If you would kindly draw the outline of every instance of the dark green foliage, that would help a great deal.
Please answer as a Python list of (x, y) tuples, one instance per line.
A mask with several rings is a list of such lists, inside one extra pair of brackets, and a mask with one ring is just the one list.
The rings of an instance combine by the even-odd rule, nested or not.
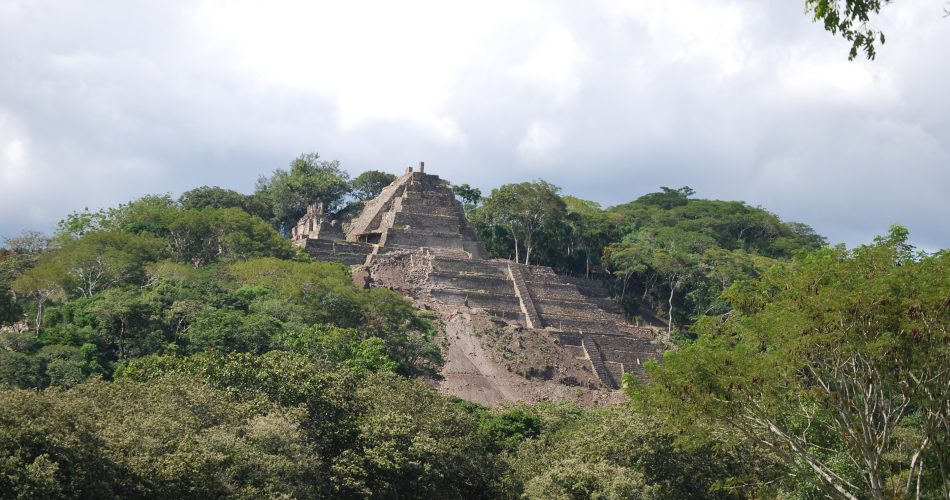
[(467, 184), (462, 184), (460, 185), (456, 185), (452, 187), (453, 192), (465, 205), (478, 205), (482, 198), (482, 194), (480, 189), (471, 187)]
[(483, 413), (480, 424), (481, 431), (488, 435), (493, 442), (501, 444), (506, 449), (513, 449), (524, 440), (538, 436), (541, 431), (541, 421), (539, 417), (522, 409), (513, 409), (499, 413)]
[(357, 200), (363, 202), (370, 200), (376, 197), (381, 193), (383, 189), (397, 179), (396, 175), (376, 170), (371, 170), (362, 173), (351, 181), (350, 185), (352, 192), (352, 196)]
[(257, 216), (264, 220), (270, 220), (272, 214), (268, 205), (259, 197), (255, 195), (245, 195), (232, 190), (219, 187), (202, 186), (185, 192), (180, 196), (178, 201), (182, 209), (189, 210), (200, 210), (206, 208), (240, 208), (249, 214)]
[(15, 300), (12, 291), (7, 283), (0, 283), (0, 325), (11, 323), (18, 319), (23, 314), (19, 304)]
[(494, 255), (508, 257), (520, 262), (537, 264), (545, 261), (536, 256), (532, 262), (532, 252), (540, 248), (554, 249), (560, 247), (558, 242), (566, 233), (566, 205), (558, 194), (560, 188), (544, 181), (539, 181), (505, 185), (492, 190), (491, 196), (483, 199), (484, 203), (476, 212), (476, 225), (489, 251)]
[(270, 207), (272, 218), (270, 222), (283, 234), (288, 234), (290, 230), (305, 213), (309, 204), (322, 201), (327, 212), (332, 213), (341, 208), (350, 188), (349, 178), (347, 173), (341, 169), (338, 161), (319, 160), (318, 153), (310, 153), (301, 155), (290, 163), (290, 170), (276, 169), (270, 177), (261, 177), (258, 181), (255, 195)]
[[(431, 318), (392, 290), (355, 288), (348, 267), (299, 255), (259, 214), (283, 229), (314, 198), (338, 213), (350, 187), (338, 165), (307, 154), (263, 182), (253, 198), (219, 188), (198, 188), (176, 202), (168, 196), (148, 196), (117, 208), (69, 215), (52, 242), (36, 233), (12, 239), (0, 254), (0, 322), (26, 321), (0, 330), (0, 497), (302, 498), (814, 498), (865, 489), (867, 497), (910, 497), (919, 483), (924, 496), (945, 497), (950, 429), (947, 413), (948, 256), (915, 254), (903, 227), (857, 250), (829, 249), (808, 225), (783, 222), (767, 211), (740, 203), (694, 199), (691, 188), (665, 189), (612, 209), (566, 195), (543, 181), (502, 186), (479, 207), (479, 191), (464, 185), (456, 189), (491, 252), (589, 277), (614, 272), (620, 297), (631, 312), (666, 311), (672, 321), (670, 335), (684, 346), (650, 368), (651, 384), (626, 380), (636, 404), (588, 411), (569, 404), (522, 405), (492, 410), (441, 395), (414, 377), (433, 376), (442, 361)], [(370, 172), (357, 184), (367, 197), (389, 177)]]
[[(805, 224), (784, 222), (764, 209), (751, 207), (741, 202), (693, 199), (694, 191), (687, 186), (676, 190), (663, 187), (661, 192), (645, 195), (633, 202), (611, 208), (608, 212), (619, 219), (621, 237), (608, 245), (604, 254), (604, 262), (620, 280), (620, 299), (634, 315), (642, 307), (665, 314), (671, 335), (676, 327), (685, 328), (702, 315), (723, 314), (731, 308), (728, 302), (720, 299), (720, 293), (734, 281), (751, 278), (773, 265), (779, 265), (796, 253), (812, 251), (826, 242)], [(690, 335), (680, 331), (681, 338), (688, 339)]]
[[(949, 492), (950, 413), (950, 372), (946, 369), (950, 343), (950, 304), (947, 300), (950, 268), (947, 252), (929, 256), (915, 254), (906, 243), (906, 229), (895, 227), (890, 236), (848, 252), (843, 248), (826, 248), (796, 260), (791, 266), (773, 268), (757, 279), (735, 283), (724, 295), (737, 309), (728, 319), (706, 318), (698, 325), (699, 340), (682, 350), (667, 352), (663, 364), (648, 367), (652, 384), (636, 385), (632, 392), (645, 409), (655, 409), (671, 426), (699, 439), (719, 428), (730, 429), (737, 440), (753, 443), (777, 457), (792, 473), (809, 477), (811, 486), (829, 495), (865, 494), (872, 498), (910, 497), (916, 490)], [(797, 489), (805, 481), (785, 486)]]
[(849, 60), (854, 60), (857, 56), (859, 51), (864, 53), (867, 59), (873, 60), (876, 55), (876, 46), (885, 44), (885, 35), (871, 24), (872, 17), (878, 14), (882, 6), (888, 4), (891, 0), (806, 0), (805, 5), (806, 11), (813, 13), (815, 22), (821, 22), (826, 30), (833, 34), (839, 34), (852, 44), (849, 53)]
[(683, 447), (675, 445), (675, 435), (664, 429), (662, 420), (632, 412), (624, 406), (598, 410), (584, 410), (569, 404), (536, 406), (522, 409), (542, 423), (536, 437), (524, 441), (507, 458), (508, 470), (503, 480), (506, 490), (515, 495), (520, 493), (529, 498), (726, 498), (737, 496), (727, 488), (728, 479), (751, 481), (769, 479), (775, 471), (770, 461), (750, 461), (744, 448), (736, 446), (716, 446), (712, 443)]

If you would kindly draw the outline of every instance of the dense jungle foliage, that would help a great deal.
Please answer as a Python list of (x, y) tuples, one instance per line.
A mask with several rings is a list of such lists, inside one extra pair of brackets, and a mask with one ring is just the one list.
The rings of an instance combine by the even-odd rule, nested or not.
[(648, 369), (651, 382), (626, 381), (632, 403), (592, 411), (565, 403), (521, 404), (493, 410), (439, 394), (426, 385), (442, 363), (438, 320), (389, 290), (356, 288), (343, 265), (312, 261), (280, 235), (316, 200), (345, 219), (393, 179), (373, 170), (350, 180), (338, 165), (309, 154), (261, 179), (252, 196), (212, 186), (194, 189), (177, 198), (151, 195), (112, 209), (70, 214), (51, 238), (34, 232), (8, 240), (0, 261), (0, 498), (273, 498), (947, 498), (950, 479), (950, 261), (947, 253), (915, 253), (902, 227), (858, 249), (830, 248), (811, 229), (741, 203), (695, 199), (690, 188), (664, 189), (610, 209), (566, 195), (544, 181), (503, 186), (485, 196), (465, 184), (455, 190), (493, 254), (553, 266), (563, 273), (610, 279), (631, 316), (652, 312), (668, 318), (679, 347)]

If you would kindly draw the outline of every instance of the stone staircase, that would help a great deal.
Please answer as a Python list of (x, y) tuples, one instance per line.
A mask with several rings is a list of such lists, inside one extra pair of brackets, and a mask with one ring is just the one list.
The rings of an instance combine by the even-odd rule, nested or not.
[(369, 267), (372, 260), (391, 252), (422, 250), (427, 273), (407, 277), (428, 288), (433, 299), (446, 304), (458, 304), (480, 310), (487, 314), (555, 336), (562, 347), (579, 359), (589, 359), (594, 372), (604, 384), (617, 388), (625, 372), (642, 375), (642, 362), (661, 356), (662, 347), (654, 343), (653, 330), (626, 323), (605, 282), (556, 275), (551, 268), (521, 264), (506, 260), (485, 260), (486, 251), (468, 221), (449, 184), (437, 176), (425, 174), (421, 164), (418, 172), (410, 170), (384, 189), (380, 195), (366, 204), (362, 213), (347, 227), (345, 241), (329, 233), (303, 241), (304, 247), (315, 258)]
[(432, 288), (430, 292), (433, 298), (447, 304), (458, 304), (481, 309), (493, 316), (526, 325), (527, 319), (522, 309), (521, 302), (512, 285), (505, 262), (467, 259), (445, 254), (435, 254), (432, 270), (429, 274), (429, 281)]
[(562, 347), (583, 358), (589, 359), (594, 372), (604, 384), (616, 388), (620, 385), (623, 375), (629, 372), (642, 375), (642, 362), (657, 357), (662, 351), (662, 347), (653, 343), (654, 335), (652, 329), (626, 324), (621, 315), (600, 308), (598, 303), (589, 296), (581, 292), (579, 287), (545, 267), (524, 265), (505, 260), (476, 260), (436, 253), (428, 278), (433, 298), (444, 303), (464, 304), (505, 320), (514, 321), (533, 329), (543, 329), (558, 338)]
[(361, 265), (365, 263), (368, 255), (374, 252), (374, 245), (365, 243), (348, 242), (348, 241), (324, 239), (307, 239), (304, 245), (304, 249), (312, 256), (320, 260), (333, 261), (340, 262), (347, 265)]
[(619, 387), (619, 383), (607, 367), (603, 353), (593, 338), (582, 336), (581, 343), (585, 353), (591, 363), (594, 372), (602, 382), (612, 387)]
[(526, 327), (541, 329), (544, 325), (538, 313), (528, 288), (520, 265), (509, 262), (507, 267), (509, 278), (512, 282), (515, 293), (519, 300), (526, 319)]

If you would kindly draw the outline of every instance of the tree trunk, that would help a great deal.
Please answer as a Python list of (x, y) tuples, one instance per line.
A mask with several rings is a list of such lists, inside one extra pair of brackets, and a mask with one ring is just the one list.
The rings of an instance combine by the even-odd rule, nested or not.
[(670, 293), (668, 301), (668, 335), (672, 336), (671, 335), (673, 323), (672, 315), (673, 307), (672, 301), (673, 302), (676, 280), (676, 275), (670, 280)]
[(512, 236), (514, 241), (515, 253), (515, 259), (514, 257), (515, 262), (520, 262), (520, 258), (519, 245), (517, 237), (515, 237), (513, 232), (512, 231)]
[(38, 303), (37, 313), (35, 323), (35, 331), (38, 336), (40, 330), (42, 318), (43, 306), (43, 302), (41, 299)]

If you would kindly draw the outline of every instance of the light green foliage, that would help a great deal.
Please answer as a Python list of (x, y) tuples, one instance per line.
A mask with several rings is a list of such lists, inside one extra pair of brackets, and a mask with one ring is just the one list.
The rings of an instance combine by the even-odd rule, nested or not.
[(532, 250), (545, 245), (552, 247), (557, 246), (556, 241), (564, 236), (566, 229), (564, 222), (567, 213), (564, 201), (558, 195), (560, 188), (541, 180), (533, 182), (527, 182), (505, 185), (492, 190), (491, 195), (483, 200), (484, 204), (477, 212), (476, 222), (481, 233), (487, 237), (485, 242), (491, 252), (497, 255), (511, 256), (517, 261), (532, 263)]
[(24, 273), (14, 284), (14, 288), (22, 293), (33, 295), (50, 286), (52, 282), (70, 296), (89, 297), (104, 289), (126, 283), (140, 283), (144, 278), (143, 267), (146, 262), (157, 259), (161, 254), (164, 244), (159, 238), (115, 232), (94, 232), (80, 239), (69, 241), (61, 248), (43, 255), (34, 268)]
[(311, 326), (301, 330), (289, 331), (277, 340), (280, 344), (288, 347), (297, 352), (309, 352), (334, 364), (342, 365), (355, 372), (372, 371), (395, 372), (400, 366), (390, 355), (384, 340), (379, 337), (371, 337), (354, 328), (342, 328), (331, 325), (322, 324)]
[(495, 473), (495, 462), (490, 452), (492, 444), (478, 431), (478, 419), (423, 385), (388, 375), (378, 375), (368, 380), (355, 395), (365, 408), (357, 422), (359, 435), (356, 447), (340, 454), (333, 464), (335, 486), (342, 495), (381, 498), (411, 497), (416, 498), (492, 498), (491, 481)]
[(597, 266), (601, 263), (605, 248), (619, 237), (619, 218), (614, 214), (606, 212), (595, 202), (584, 200), (571, 196), (563, 196), (567, 211), (567, 222), (570, 228), (570, 235), (569, 244), (566, 250), (567, 267), (574, 270), (583, 269), (586, 277), (591, 277), (592, 267)]
[(191, 264), (196, 268), (217, 260), (230, 262), (258, 257), (271, 256), (288, 258), (293, 255), (290, 243), (281, 237), (261, 219), (236, 208), (217, 209), (207, 208), (200, 210), (184, 210), (177, 213), (173, 221), (168, 224), (168, 239), (171, 249), (177, 260)]
[[(282, 299), (301, 308), (308, 324), (329, 323), (344, 327), (356, 328), (368, 337), (375, 337), (382, 340), (392, 358), (398, 362), (403, 373), (429, 372), (441, 362), (440, 350), (432, 341), (433, 330), (430, 323), (417, 314), (409, 302), (394, 292), (378, 288), (367, 290), (357, 289), (351, 283), (349, 269), (340, 264), (323, 262), (304, 263), (271, 259), (260, 259), (233, 265), (228, 272), (243, 285), (270, 289)], [(369, 343), (364, 348), (370, 349)]]
[(876, 45), (886, 43), (884, 34), (873, 26), (872, 18), (879, 13), (882, 6), (888, 4), (891, 0), (805, 0), (805, 10), (813, 14), (813, 19), (817, 22), (821, 22), (827, 31), (833, 34), (839, 34), (852, 44), (849, 54), (849, 60), (854, 60), (857, 56), (859, 51), (863, 52), (868, 59), (873, 60), (876, 55)]
[(320, 360), (310, 355), (274, 351), (260, 356), (233, 353), (228, 355), (205, 353), (186, 358), (156, 357), (137, 359), (121, 372), (121, 378), (139, 383), (160, 380), (167, 377), (194, 377), (255, 407), (272, 404), (303, 409), (306, 416), (299, 425), (313, 456), (320, 457), (319, 471), (313, 473), (321, 485), (320, 497), (422, 498), (427, 497), (476, 498), (492, 496), (497, 461), (491, 452), (492, 445), (478, 429), (477, 416), (444, 398), (422, 384), (391, 375), (380, 374), (357, 377), (347, 372), (330, 372)]
[(918, 257), (906, 243), (906, 230), (896, 227), (891, 236), (851, 251), (826, 248), (796, 261), (792, 267), (770, 269), (757, 280), (738, 282), (724, 295), (737, 309), (728, 319), (706, 318), (699, 326), (699, 340), (682, 350), (667, 353), (662, 364), (649, 367), (652, 384), (635, 386), (633, 393), (646, 408), (654, 408), (685, 432), (697, 433), (723, 425), (734, 430), (738, 438), (750, 441), (781, 458), (790, 469), (809, 475), (827, 494), (846, 497), (864, 492), (874, 498), (912, 495), (919, 481), (925, 491), (948, 489), (947, 466), (950, 462), (948, 407), (950, 375), (945, 361), (950, 357), (950, 310), (947, 303), (950, 263), (945, 253)]
[(114, 383), (93, 382), (69, 391), (0, 391), (0, 469), (0, 491), (27, 497), (53, 496), (107, 498), (136, 496), (172, 498), (224, 496), (246, 498), (283, 496), (309, 497), (321, 488), (317, 457), (307, 445), (301, 426), (306, 414), (296, 409), (240, 402), (200, 381), (180, 376), (168, 376), (145, 383), (126, 381)]
[(290, 163), (290, 170), (276, 169), (270, 177), (261, 177), (258, 181), (255, 195), (269, 205), (272, 216), (271, 223), (284, 234), (288, 234), (290, 230), (306, 212), (309, 203), (322, 202), (328, 212), (332, 213), (339, 209), (350, 190), (348, 174), (341, 169), (338, 161), (320, 161), (318, 153), (308, 153), (301, 155)]
[(642, 474), (613, 465), (606, 461), (585, 461), (572, 458), (568, 458), (556, 462), (550, 467), (528, 481), (525, 486), (524, 497), (529, 499), (574, 500), (594, 499), (601, 500), (640, 499), (653, 498), (652, 489), (643, 483)]
[(596, 410), (584, 410), (569, 404), (546, 404), (521, 409), (542, 421), (537, 436), (523, 441), (507, 456), (508, 469), (503, 479), (504, 489), (515, 495), (521, 493), (530, 498), (643, 498), (727, 498), (733, 496), (728, 479), (733, 478), (749, 482), (771, 478), (768, 461), (751, 462), (742, 448), (706, 444), (685, 448), (674, 446), (674, 434), (664, 430), (660, 420), (643, 414), (635, 413), (625, 406)]

